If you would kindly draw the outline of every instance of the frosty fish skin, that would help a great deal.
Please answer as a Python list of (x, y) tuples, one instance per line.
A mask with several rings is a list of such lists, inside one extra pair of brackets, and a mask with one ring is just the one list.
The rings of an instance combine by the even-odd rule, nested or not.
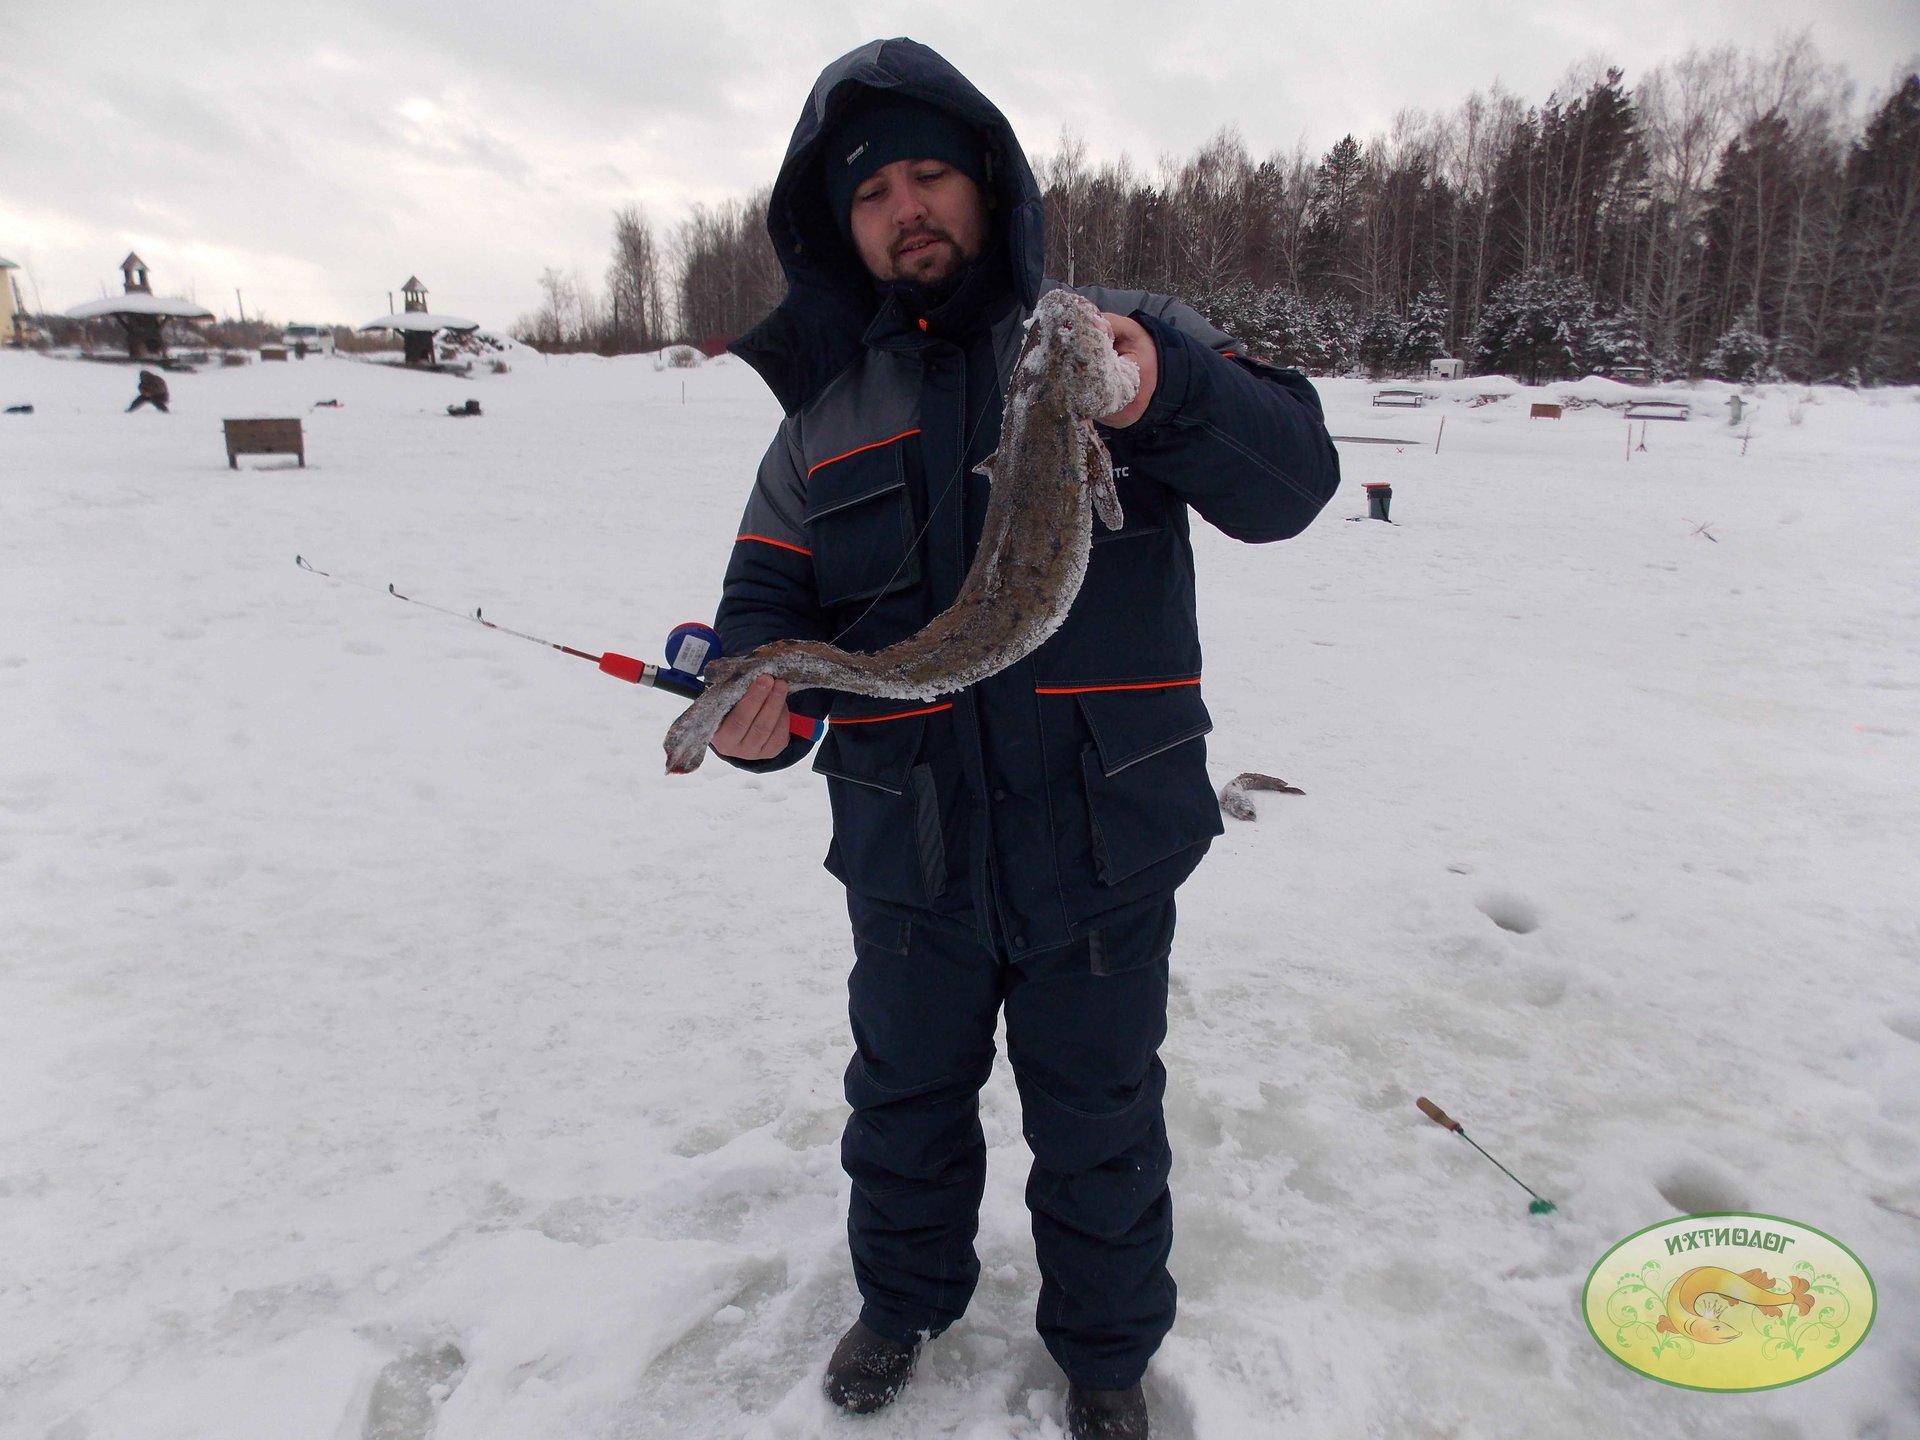
[(1096, 418), (1123, 409), (1139, 390), (1138, 365), (1113, 351), (1109, 329), (1094, 304), (1058, 289), (1042, 297), (1033, 312), (1006, 398), (998, 451), (983, 467), (993, 480), (981, 543), (954, 603), (913, 636), (870, 654), (848, 652), (819, 641), (781, 640), (706, 667), (707, 690), (672, 724), (665, 741), (667, 773), (688, 773), (700, 765), (715, 729), (757, 675), (788, 680), (790, 691), (826, 687), (883, 698), (924, 700), (969, 686), (1027, 657), (1061, 626), (1081, 586), (1088, 561), (1094, 509), (1110, 530), (1123, 522), (1109, 456), (1092, 425)]

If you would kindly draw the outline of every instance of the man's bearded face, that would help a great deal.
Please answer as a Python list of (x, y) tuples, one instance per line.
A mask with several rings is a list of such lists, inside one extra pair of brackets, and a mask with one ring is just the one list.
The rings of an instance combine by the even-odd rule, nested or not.
[(936, 291), (946, 287), (963, 265), (979, 256), (985, 239), (988, 211), (982, 191), (972, 179), (941, 160), (900, 160), (879, 168), (856, 188), (850, 211), (850, 231), (862, 261), (876, 280), (911, 280)]

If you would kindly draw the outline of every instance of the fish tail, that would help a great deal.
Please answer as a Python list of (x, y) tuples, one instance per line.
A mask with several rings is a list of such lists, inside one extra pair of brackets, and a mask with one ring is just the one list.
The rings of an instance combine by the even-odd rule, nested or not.
[(1677, 1333), (1676, 1328), (1668, 1317), (1663, 1314), (1658, 1319), (1655, 1326), (1656, 1333)]
[(1799, 1314), (1803, 1316), (1809, 1312), (1813, 1304), (1813, 1298), (1809, 1292), (1809, 1284), (1803, 1276), (1794, 1276), (1789, 1279), (1789, 1287), (1791, 1294), (1791, 1302), (1797, 1307)]

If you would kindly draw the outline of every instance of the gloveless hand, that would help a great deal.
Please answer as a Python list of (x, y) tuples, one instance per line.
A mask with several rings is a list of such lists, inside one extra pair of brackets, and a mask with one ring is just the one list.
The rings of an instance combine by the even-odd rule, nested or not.
[(1138, 391), (1132, 401), (1120, 410), (1099, 418), (1100, 423), (1113, 428), (1125, 428), (1138, 420), (1147, 408), (1157, 387), (1158, 373), (1158, 355), (1156, 342), (1143, 326), (1126, 316), (1110, 312), (1101, 313), (1112, 335), (1115, 354), (1135, 360), (1138, 367), (1140, 380)]

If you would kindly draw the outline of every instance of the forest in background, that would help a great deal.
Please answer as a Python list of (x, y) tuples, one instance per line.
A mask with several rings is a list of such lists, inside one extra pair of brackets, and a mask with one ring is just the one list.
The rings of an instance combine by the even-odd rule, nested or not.
[[(1096, 162), (1071, 133), (1033, 162), (1046, 195), (1048, 272), (1071, 282), (1149, 289), (1183, 298), (1264, 357), (1316, 373), (1420, 374), (1432, 356), (1457, 355), (1472, 373), (1508, 372), (1533, 382), (1586, 373), (1881, 383), (1920, 383), (1920, 76), (1910, 74), (1860, 109), (1851, 82), (1802, 35), (1761, 56), (1726, 47), (1693, 51), (1628, 83), (1623, 69), (1599, 61), (1576, 69), (1539, 105), (1490, 86), (1443, 113), (1403, 110), (1385, 134), (1255, 157), (1230, 126), (1185, 158), (1164, 157), (1148, 172), (1126, 157)], [(542, 277), (542, 307), (516, 324), (515, 335), (544, 349), (641, 350), (684, 339), (713, 353), (775, 305), (785, 285), (765, 230), (766, 189), (748, 198), (697, 208), (661, 241), (637, 206), (615, 215), (614, 253), (602, 287), (550, 268)]]

